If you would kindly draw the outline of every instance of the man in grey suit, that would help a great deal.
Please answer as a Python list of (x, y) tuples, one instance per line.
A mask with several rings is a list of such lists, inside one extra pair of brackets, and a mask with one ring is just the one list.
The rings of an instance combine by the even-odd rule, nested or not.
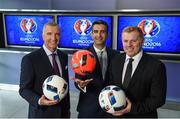
[[(43, 94), (42, 89), (42, 85), (45, 79), (50, 76), (55, 74), (60, 76), (64, 79), (69, 83), (68, 74), (68, 67), (67, 69), (68, 62), (68, 58), (67, 54), (66, 54), (61, 51), (57, 49), (59, 43), (60, 35), (60, 29), (57, 23), (50, 22), (44, 25), (42, 36), (44, 41), (44, 42), (43, 46), (39, 49), (24, 56), (22, 60), (21, 66), (20, 85), (19, 93), (29, 104), (29, 112), (28, 117), (31, 118), (69, 118), (70, 116), (70, 107), (69, 90), (68, 93), (64, 99), (63, 99), (59, 102), (55, 100), (48, 100)], [(55, 73), (53, 69), (53, 65), (52, 56), (53, 52), (55, 54), (55, 58), (58, 65), (59, 70), (58, 74)]]
[(158, 117), (157, 113), (157, 109), (165, 103), (166, 95), (167, 80), (166, 75), (166, 70), (165, 66), (162, 62), (147, 54), (142, 50), (142, 46), (144, 42), (144, 36), (140, 28), (131, 26), (130, 26), (126, 28), (125, 28), (122, 33), (122, 38), (123, 48), (125, 53), (123, 53), (117, 56), (111, 61), (110, 70), (110, 81), (113, 81), (113, 85), (117, 85), (123, 89), (124, 89), (125, 93), (127, 97), (126, 102), (127, 100), (127, 104), (126, 108), (119, 111), (113, 114), (116, 117), (120, 117), (137, 118), (141, 117), (142, 118), (156, 118)]

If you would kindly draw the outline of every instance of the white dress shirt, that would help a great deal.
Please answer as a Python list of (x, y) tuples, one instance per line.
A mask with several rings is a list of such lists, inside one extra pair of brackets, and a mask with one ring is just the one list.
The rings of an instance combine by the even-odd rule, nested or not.
[(102, 51), (102, 59), (103, 59), (102, 61), (103, 65), (102, 72), (103, 80), (105, 78), (105, 74), (107, 69), (108, 59), (107, 57), (106, 46), (102, 49), (101, 50), (97, 48), (94, 46), (93, 46), (97, 55), (100, 55)]
[[(52, 66), (53, 67), (52, 57), (52, 53), (53, 53), (57, 54), (57, 50), (54, 52), (52, 52), (48, 49), (47, 49), (45, 45), (43, 45), (43, 49), (44, 49), (49, 59)], [(58, 65), (59, 70), (60, 74), (61, 77), (62, 75), (62, 70), (60, 61), (58, 55), (56, 55), (55, 58)]]
[(125, 72), (126, 72), (127, 65), (129, 61), (129, 58), (133, 58), (134, 59), (132, 63), (132, 72), (131, 77), (132, 77), (138, 65), (141, 58), (142, 58), (143, 53), (142, 49), (138, 54), (133, 57), (129, 57), (126, 53), (126, 57), (123, 69), (122, 80), (122, 85), (124, 81)]
[[(105, 65), (106, 69), (105, 70), (107, 69), (107, 56), (106, 47), (105, 47), (101, 50), (98, 49), (93, 45), (94, 48), (96, 53), (97, 53), (98, 56), (98, 53), (103, 51), (103, 55), (102, 53), (103, 59), (103, 65)], [(83, 88), (78, 85), (79, 88), (85, 93), (86, 93), (86, 86)], [(103, 74), (103, 79), (105, 76), (104, 75), (106, 74)], [(106, 72), (107, 71), (105, 71), (105, 72)]]

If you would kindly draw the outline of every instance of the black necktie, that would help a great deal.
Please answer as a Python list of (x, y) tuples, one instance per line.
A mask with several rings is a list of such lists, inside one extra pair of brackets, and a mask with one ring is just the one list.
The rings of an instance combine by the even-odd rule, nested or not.
[(131, 78), (132, 70), (132, 63), (134, 59), (130, 58), (129, 61), (129, 62), (127, 66), (124, 78), (123, 87), (126, 88), (127, 88)]
[(52, 58), (53, 68), (54, 74), (61, 76), (60, 75), (60, 74), (57, 62), (56, 61), (56, 57), (55, 59), (56, 55), (54, 52), (52, 55)]

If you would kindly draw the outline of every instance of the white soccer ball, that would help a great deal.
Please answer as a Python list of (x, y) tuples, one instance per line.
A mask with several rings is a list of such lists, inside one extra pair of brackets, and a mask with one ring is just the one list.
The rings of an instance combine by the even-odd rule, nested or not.
[(102, 90), (99, 95), (99, 103), (102, 109), (107, 112), (112, 114), (126, 107), (126, 97), (124, 92), (120, 87), (113, 85), (109, 85), (111, 86), (107, 86), (103, 89)]
[(64, 98), (68, 91), (68, 85), (66, 81), (62, 78), (57, 75), (54, 75), (47, 77), (44, 82), (43, 85), (43, 92), (46, 98), (50, 99), (51, 100), (56, 100), (60, 101)]

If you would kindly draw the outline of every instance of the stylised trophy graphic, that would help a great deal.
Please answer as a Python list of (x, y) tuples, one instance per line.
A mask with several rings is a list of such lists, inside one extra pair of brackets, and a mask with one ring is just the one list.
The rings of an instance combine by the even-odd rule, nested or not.
[(86, 33), (85, 32), (88, 26), (86, 19), (82, 19), (81, 22), (80, 27), (81, 33), (82, 31), (81, 35), (86, 35)]
[(33, 24), (32, 25), (31, 19), (27, 19), (27, 21), (26, 25), (25, 25), (27, 29), (27, 33), (31, 33), (31, 31), (30, 31)]
[(146, 20), (146, 22), (144, 26), (144, 30), (146, 34), (145, 37), (151, 37), (150, 33), (152, 32), (153, 28), (153, 21), (151, 20)]

